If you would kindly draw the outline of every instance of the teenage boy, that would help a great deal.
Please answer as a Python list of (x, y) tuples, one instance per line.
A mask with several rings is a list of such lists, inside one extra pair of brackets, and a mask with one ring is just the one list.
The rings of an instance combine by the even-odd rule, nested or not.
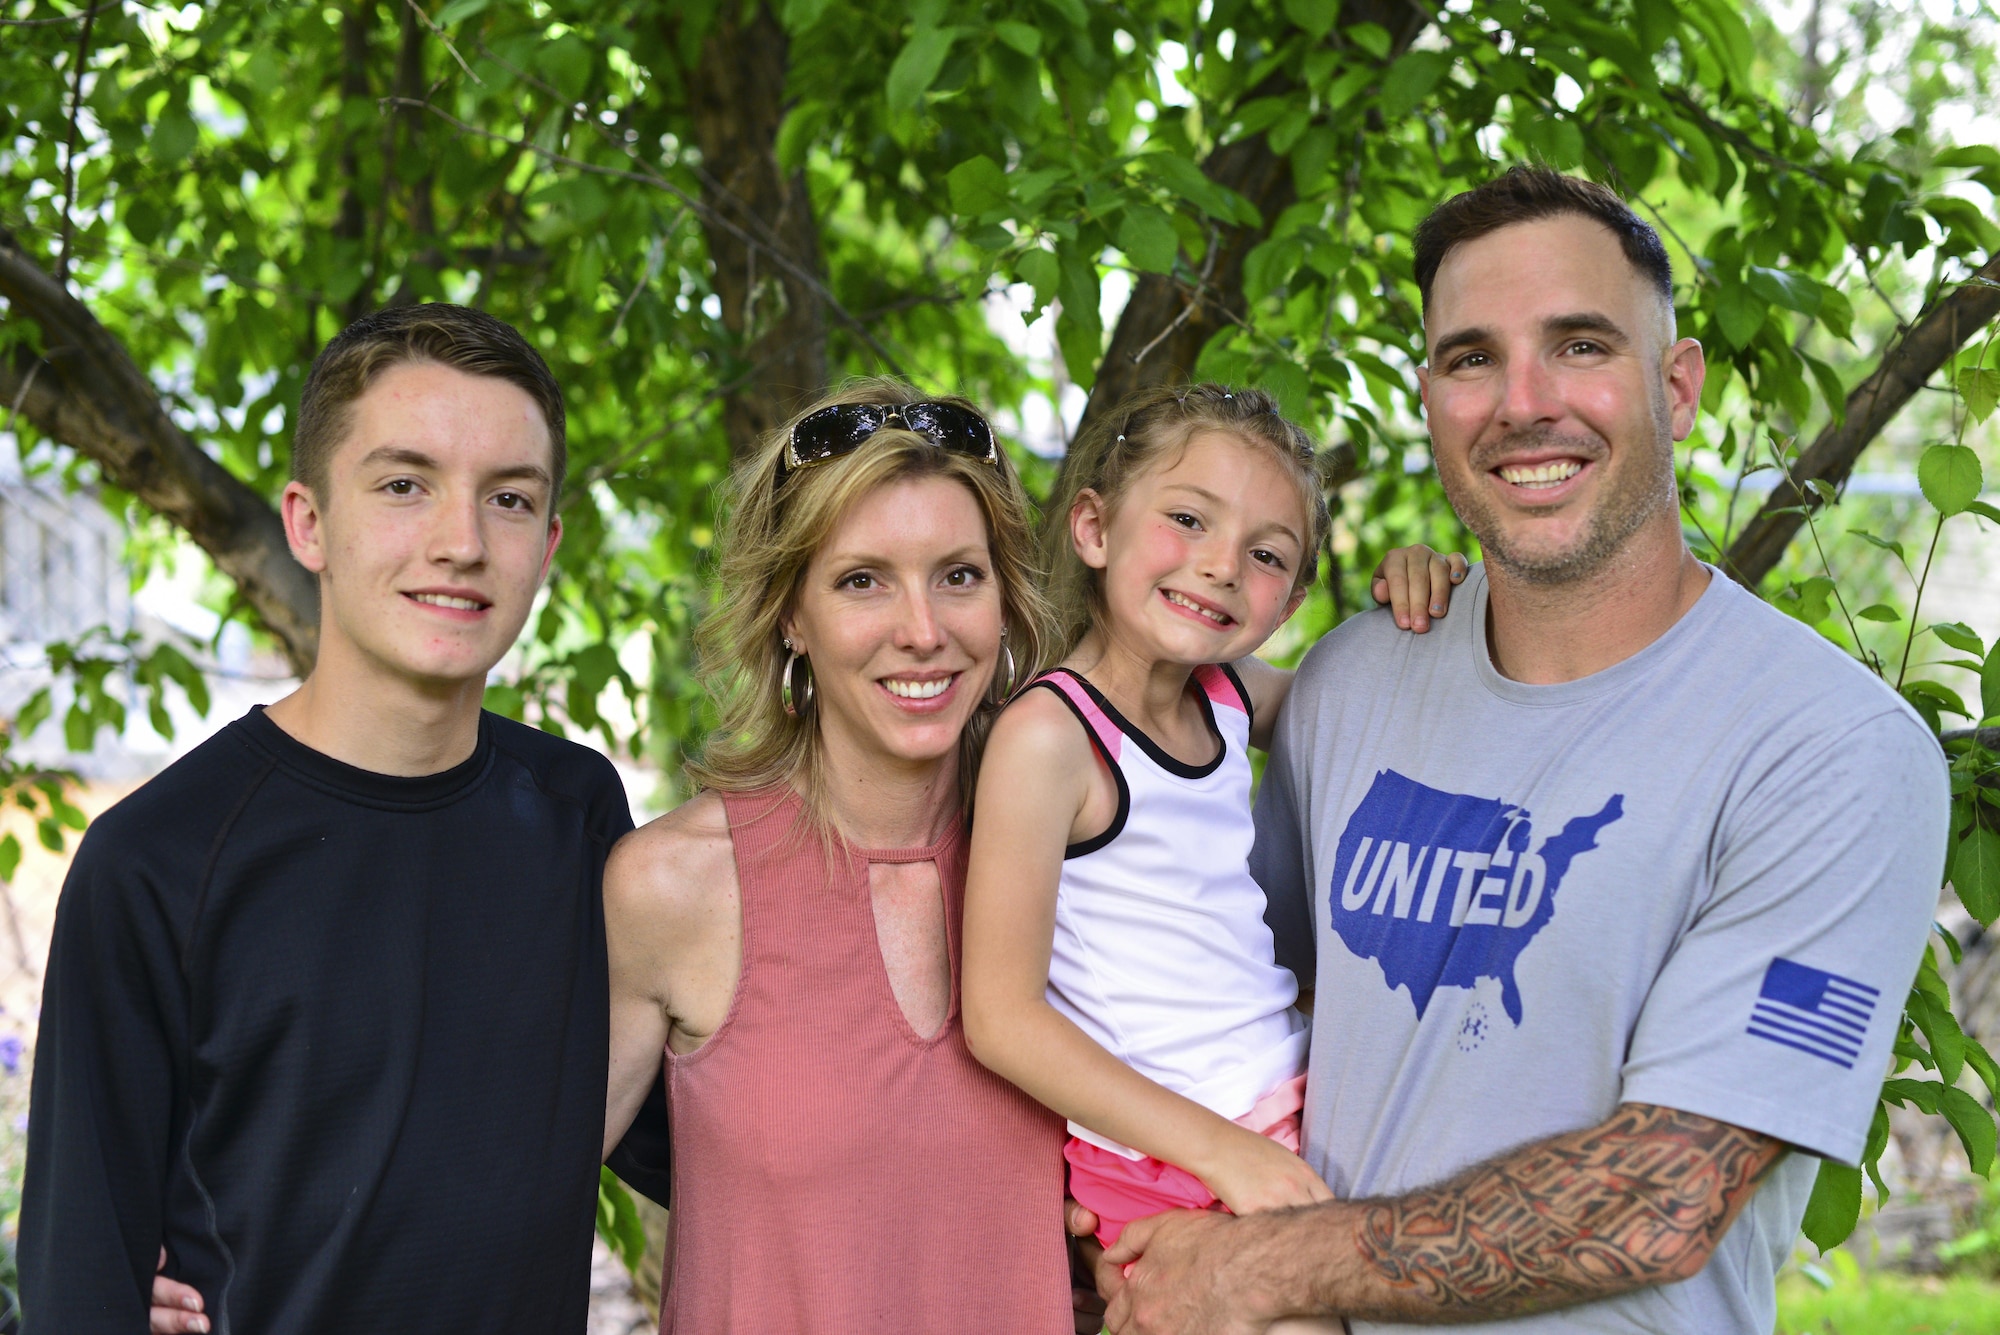
[(1774, 1272), (1790, 1252), (1821, 1158), (1858, 1163), (1939, 891), (1950, 801), (1943, 754), (1913, 711), (1873, 674), (1690, 554), (1681, 532), (1673, 446), (1693, 429), (1705, 371), (1699, 343), (1676, 334), (1667, 256), (1655, 232), (1607, 189), (1541, 168), (1519, 168), (1441, 205), (1415, 234), (1428, 357), (1418, 375), (1441, 482), (1484, 554), (1440, 630), (1408, 637), (1383, 614), (1350, 619), (1308, 653), (1286, 703), (1258, 807), (1257, 869), (1296, 967), (1318, 980), (1304, 1153), (1338, 1198), (1333, 1204), (1233, 1218), (1177, 1212), (1133, 1223), (1099, 1268), (1114, 1334), (1246, 1335), (1293, 1314), (1345, 1315), (1356, 1335), (1435, 1323), (1512, 1335), (1769, 1334), (1775, 1321)]
[(40, 1023), (20, 1232), (24, 1317), (41, 1335), (137, 1335), (148, 1328), (149, 1287), (164, 1243), (167, 1273), (198, 1291), (207, 1314), (187, 1328), (264, 1335), (373, 1331), (581, 1332), (585, 1321), (608, 1034), (600, 874), (609, 846), (632, 826), (620, 779), (600, 755), (480, 711), (486, 675), (516, 639), (562, 535), (555, 507), (566, 460), (562, 393), (542, 359), (511, 326), (468, 308), (426, 305), (384, 311), (354, 324), (321, 352), (303, 390), (283, 518), (293, 555), (319, 578), (322, 624), (317, 665), (293, 695), (239, 719), (100, 818), (84, 838), (59, 902)]

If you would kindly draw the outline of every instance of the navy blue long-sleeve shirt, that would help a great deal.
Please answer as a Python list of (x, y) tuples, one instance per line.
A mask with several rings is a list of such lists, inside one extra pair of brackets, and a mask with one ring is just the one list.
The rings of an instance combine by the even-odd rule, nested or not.
[(403, 779), (355, 769), (305, 747), (254, 709), (98, 819), (84, 838), (59, 901), (37, 1044), (20, 1237), (24, 1323), (36, 1335), (138, 1335), (146, 1329), (151, 1274), (164, 1241), (169, 1273), (201, 1291), (217, 1335), (318, 1335), (361, 1330), (579, 1332), (584, 1328), (607, 1059), (607, 986), (600, 878), (609, 846), (632, 825), (621, 782), (601, 755), (498, 717), (483, 714), (475, 754), (443, 774)]

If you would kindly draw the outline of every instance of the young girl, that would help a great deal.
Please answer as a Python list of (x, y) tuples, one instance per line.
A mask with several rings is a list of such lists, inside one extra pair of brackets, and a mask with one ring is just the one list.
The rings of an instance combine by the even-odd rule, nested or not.
[[(1069, 655), (1004, 711), (989, 741), (978, 780), (966, 906), (963, 999), (965, 1034), (978, 1059), (1069, 1120), (1070, 1194), (1096, 1214), (1107, 1247), (1130, 1220), (1171, 1208), (1276, 1209), (1332, 1199), (1328, 1188), (1296, 1154), (1309, 1033), (1292, 973), (1275, 965), (1263, 894), (1247, 871), (1252, 833), (1247, 745), (1264, 746), (1291, 675), (1248, 657), (1301, 603), (1329, 522), (1307, 433), (1281, 417), (1266, 393), (1204, 386), (1141, 392), (1082, 435), (1068, 459), (1049, 528), (1052, 589)], [(1464, 565), (1416, 548), (1394, 552), (1375, 582), (1378, 600), (1396, 593), (1398, 623), (1420, 630), (1442, 609)]]

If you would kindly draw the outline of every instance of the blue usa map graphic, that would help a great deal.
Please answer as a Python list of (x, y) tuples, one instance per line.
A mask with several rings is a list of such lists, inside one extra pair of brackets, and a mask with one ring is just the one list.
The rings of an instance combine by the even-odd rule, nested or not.
[(1339, 837), (1329, 891), (1332, 930), (1355, 956), (1378, 962), (1389, 989), (1407, 988), (1419, 1020), (1439, 987), (1473, 988), (1483, 976), (1499, 982), (1503, 1009), (1517, 1028), (1524, 1017), (1514, 969), (1519, 956), (1554, 915), (1556, 898), (1575, 857), (1598, 847), (1597, 835), (1623, 816), (1623, 794), (1613, 794), (1597, 813), (1570, 819), (1554, 834), (1536, 843), (1531, 813), (1519, 804), (1434, 789), (1391, 770), (1381, 770)]

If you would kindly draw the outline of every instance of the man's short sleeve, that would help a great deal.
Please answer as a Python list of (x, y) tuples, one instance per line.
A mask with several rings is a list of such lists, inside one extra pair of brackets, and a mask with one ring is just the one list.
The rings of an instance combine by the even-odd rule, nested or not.
[(1729, 805), (1712, 847), (1713, 887), (1659, 973), (1640, 1015), (1623, 1073), (1622, 1100), (1661, 1105), (1724, 1121), (1848, 1163), (1858, 1162), (1902, 1010), (1939, 897), (1949, 813), (1948, 774), (1938, 747), (1913, 719), (1899, 710), (1880, 714), (1837, 736), (1810, 738), (1756, 776), (1745, 775), (1746, 794)]

